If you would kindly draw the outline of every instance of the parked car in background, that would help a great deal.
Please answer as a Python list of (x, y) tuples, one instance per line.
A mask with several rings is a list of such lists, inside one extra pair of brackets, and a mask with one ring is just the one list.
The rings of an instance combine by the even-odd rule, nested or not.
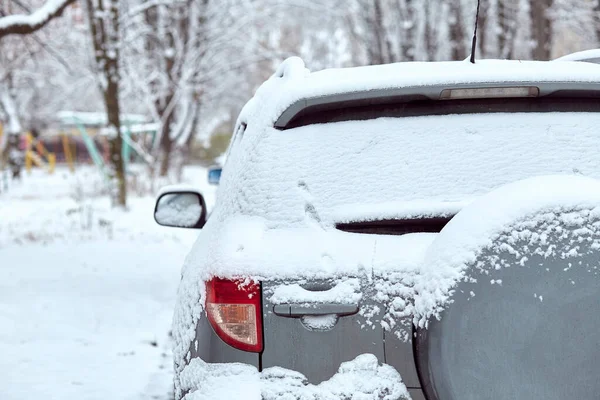
[(208, 169), (208, 182), (213, 185), (218, 185), (221, 175), (222, 171), (222, 167), (220, 166), (214, 166)]
[[(174, 321), (175, 386), (177, 399), (227, 398), (468, 400), (473, 399), (592, 399), (600, 394), (600, 349), (593, 333), (600, 330), (599, 225), (600, 127), (600, 66), (592, 63), (499, 61), (408, 63), (309, 72), (298, 58), (286, 60), (243, 109), (236, 125), (213, 214), (205, 222), (202, 195), (192, 188), (168, 189), (157, 202), (156, 216), (168, 216), (166, 225), (204, 227), (185, 264)], [(180, 196), (181, 206), (163, 200)]]

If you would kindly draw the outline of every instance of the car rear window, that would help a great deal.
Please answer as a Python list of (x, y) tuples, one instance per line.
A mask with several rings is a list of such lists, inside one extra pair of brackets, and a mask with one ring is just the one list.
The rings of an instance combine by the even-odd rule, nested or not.
[(402, 235), (416, 233), (439, 233), (445, 227), (452, 217), (433, 217), (425, 218), (397, 219), (389, 220), (389, 219), (340, 223), (336, 223), (336, 229), (344, 232), (366, 234), (391, 235)]
[(600, 112), (600, 93), (596, 91), (574, 95), (550, 96), (538, 98), (511, 98), (444, 100), (431, 100), (422, 98), (404, 99), (400, 101), (392, 99), (374, 99), (367, 101), (351, 101), (308, 107), (300, 112), (283, 129), (288, 129), (315, 124), (360, 120), (368, 120), (383, 117), (391, 117), (395, 118), (434, 115), (497, 113), (525, 113), (568, 112)]

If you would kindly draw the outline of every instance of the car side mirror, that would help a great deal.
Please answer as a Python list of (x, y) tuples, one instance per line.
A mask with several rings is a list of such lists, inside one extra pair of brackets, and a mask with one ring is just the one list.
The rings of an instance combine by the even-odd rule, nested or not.
[(192, 188), (185, 188), (173, 186), (167, 186), (161, 190), (161, 192), (157, 199), (154, 212), (155, 221), (160, 225), (164, 226), (184, 228), (200, 229), (206, 224), (206, 204), (204, 199), (200, 192)]
[(208, 172), (208, 180), (209, 184), (215, 185), (219, 185), (222, 169), (223, 168), (210, 168)]

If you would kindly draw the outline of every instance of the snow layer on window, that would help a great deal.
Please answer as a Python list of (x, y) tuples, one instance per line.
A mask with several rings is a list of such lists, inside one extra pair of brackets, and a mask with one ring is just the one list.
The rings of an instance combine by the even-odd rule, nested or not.
[(600, 159), (593, 150), (600, 147), (600, 134), (596, 131), (600, 123), (600, 113), (529, 113), (501, 114), (453, 115), (429, 117), (393, 118), (314, 125), (283, 131), (249, 125), (239, 146), (233, 148), (221, 178), (219, 190), (223, 194), (214, 215), (223, 220), (233, 215), (251, 215), (264, 218), (270, 228), (311, 225), (323, 229), (330, 227), (336, 222), (345, 222), (381, 214), (402, 216), (438, 209), (442, 215), (499, 186), (532, 176), (554, 174), (580, 174), (600, 178)]

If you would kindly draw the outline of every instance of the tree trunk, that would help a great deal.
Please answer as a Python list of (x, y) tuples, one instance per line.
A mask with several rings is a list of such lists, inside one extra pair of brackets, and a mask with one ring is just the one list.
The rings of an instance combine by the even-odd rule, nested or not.
[[(117, 186), (116, 203), (121, 206), (126, 206), (127, 200), (127, 186), (122, 149), (123, 145), (120, 133), (121, 124), (120, 121), (120, 109), (118, 95), (119, 91), (118, 84), (118, 80), (109, 80), (105, 94), (105, 100), (108, 116), (109, 126), (115, 130), (115, 135), (109, 140), (110, 158)], [(105, 68), (111, 68), (108, 62)]]
[[(160, 145), (159, 154), (161, 155), (159, 172), (159, 176), (163, 177), (167, 177), (171, 164), (171, 153), (173, 150), (173, 141), (171, 129), (174, 118), (174, 110), (170, 106), (174, 98), (174, 93), (169, 93), (164, 100), (164, 105), (157, 107), (159, 114), (163, 120), (161, 128)], [(172, 63), (168, 63), (167, 65), (171, 65), (168, 69), (169, 71), (172, 69)]]
[(453, 1), (450, 6), (450, 40), (452, 48), (452, 52), (451, 54), (452, 60), (461, 61), (467, 58), (467, 51), (465, 45), (465, 39), (464, 28), (461, 5), (460, 1)]
[(86, 2), (97, 71), (100, 76), (100, 81), (105, 83), (100, 85), (103, 94), (107, 115), (108, 125), (114, 135), (109, 141), (110, 157), (110, 162), (116, 187), (115, 204), (126, 208), (127, 198), (127, 183), (125, 174), (124, 161), (122, 155), (122, 145), (119, 97), (120, 93), (119, 58), (120, 39), (119, 12), (119, 0), (87, 0)]
[(20, 136), (22, 129), (15, 100), (13, 96), (10, 83), (13, 76), (9, 73), (6, 78), (6, 84), (0, 85), (0, 105), (7, 117), (6, 125), (3, 128), (4, 130), (1, 141), (5, 143), (0, 143), (0, 167), (8, 166), (10, 168), (13, 178), (20, 178), (24, 160), (24, 154), (19, 148), (20, 140)]
[(373, 30), (374, 41), (374, 45), (372, 51), (371, 64), (381, 64), (385, 63), (384, 52), (385, 52), (384, 41), (384, 34), (383, 17), (380, 0), (374, 0), (373, 17), (371, 26)]
[(183, 177), (183, 168), (187, 163), (190, 156), (190, 150), (192, 147), (195, 138), (193, 133), (195, 128), (198, 124), (200, 117), (200, 99), (195, 98), (196, 103), (194, 106), (196, 111), (193, 111), (193, 115), (190, 127), (191, 131), (188, 135), (184, 145), (182, 149), (181, 161), (177, 167), (176, 173), (178, 181), (181, 181)]
[(426, 49), (427, 61), (434, 61), (436, 57), (436, 51), (437, 49), (433, 25), (430, 20), (430, 13), (431, 5), (429, 0), (426, 0), (424, 4), (424, 11), (423, 15), (425, 26), (424, 28), (425, 32), (425, 45)]
[[(398, 1), (397, 6), (400, 16), (400, 21), (402, 28), (401, 52), (399, 61), (415, 61), (415, 32), (417, 24), (415, 17), (414, 6), (408, 1)], [(427, 15), (422, 16), (427, 20)], [(426, 20), (422, 22), (426, 24)], [(424, 29), (428, 29), (427, 25)]]
[(596, 29), (596, 48), (600, 48), (600, 0), (596, 0), (596, 4), (594, 7), (594, 14), (595, 16), (594, 21)]
[(160, 147), (161, 161), (159, 172), (159, 176), (163, 177), (167, 176), (170, 168), (171, 160), (171, 155), (173, 148), (173, 142), (171, 138), (170, 126), (171, 118), (169, 115), (168, 121), (162, 125), (162, 131)]
[(508, 59), (512, 59), (513, 57), (515, 42), (515, 36), (517, 28), (516, 19), (518, 15), (517, 7), (515, 4), (514, 0), (498, 0), (498, 22), (500, 31), (498, 39), (499, 49), (499, 54), (500, 58)]
[(479, 17), (478, 22), (478, 27), (477, 40), (480, 51), (480, 58), (487, 58), (486, 46), (487, 18), (487, 12), (489, 8), (488, 5), (488, 0), (481, 0)]
[(508, 29), (506, 25), (507, 12), (506, 7), (504, 3), (505, 0), (498, 0), (498, 21), (499, 29), (498, 36), (499, 58), (504, 58), (505, 51), (507, 44)]
[(111, 0), (109, 9), (111, 24), (111, 29), (106, 36), (108, 42), (104, 44), (104, 73), (107, 79), (107, 83), (105, 93), (105, 100), (108, 116), (109, 126), (115, 130), (116, 135), (110, 139), (110, 157), (115, 176), (117, 187), (116, 201), (119, 206), (125, 207), (127, 203), (127, 186), (122, 149), (121, 123), (120, 119), (119, 84), (120, 80), (119, 71), (119, 7), (118, 0)]
[(536, 60), (549, 60), (551, 56), (552, 36), (552, 22), (548, 13), (552, 5), (552, 0), (530, 0), (531, 25), (531, 34), (535, 45), (532, 52), (533, 58)]

